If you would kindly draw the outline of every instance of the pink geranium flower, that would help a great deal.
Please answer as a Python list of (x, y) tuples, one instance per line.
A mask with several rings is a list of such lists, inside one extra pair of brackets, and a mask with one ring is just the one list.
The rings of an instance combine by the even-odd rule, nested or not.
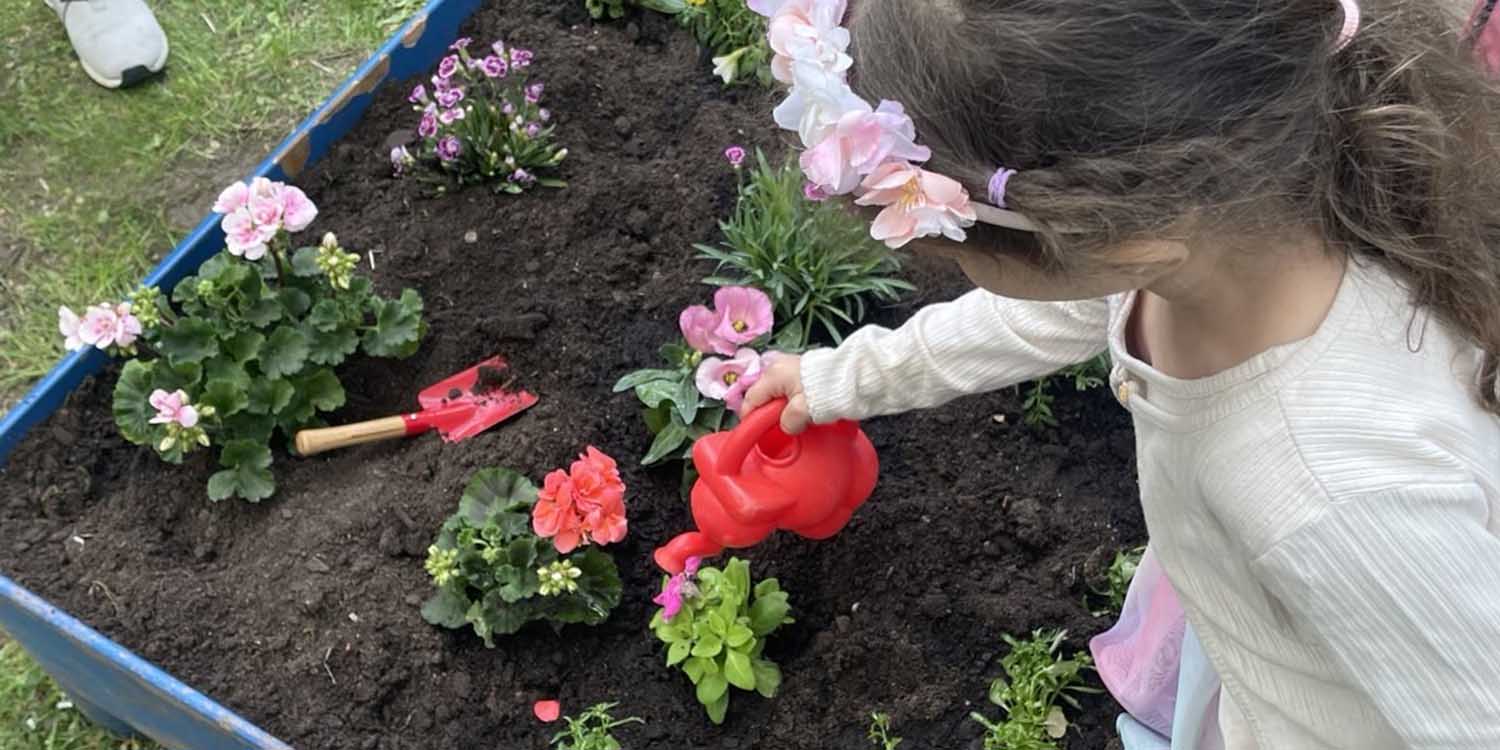
[[(721, 287), (715, 294), (714, 301), (715, 310), (719, 316), (719, 322), (714, 333), (720, 341), (735, 345), (747, 344), (771, 330), (774, 320), (772, 303), (765, 293), (751, 286)], [(719, 352), (725, 354), (732, 353), (720, 347)]]
[(572, 482), (567, 472), (560, 469), (547, 474), (532, 513), (533, 530), (540, 537), (551, 538), (557, 551), (561, 554), (566, 554), (577, 548), (584, 540), (580, 521), (574, 505)]
[(221, 227), (225, 233), (227, 248), (232, 255), (241, 256), (254, 262), (264, 256), (267, 250), (267, 244), (276, 234), (276, 226), (258, 225), (253, 218), (248, 207), (233, 211), (221, 220)]
[[(130, 313), (131, 307), (129, 303), (121, 303), (112, 307), (105, 304), (94, 305), (87, 309), (81, 321), (77, 321), (75, 316), (66, 308), (60, 308), (60, 328), (68, 339), (67, 344), (72, 348), (80, 348), (84, 345), (105, 349), (115, 345), (123, 347), (130, 346), (140, 334), (142, 329), (138, 320)], [(68, 328), (73, 328), (70, 336)]]
[(61, 306), (58, 311), (59, 331), (65, 336), (65, 350), (74, 351), (84, 347), (85, 343), (80, 336), (80, 329), (81, 321), (78, 315), (66, 306)]
[(155, 389), (149, 397), (149, 402), (151, 406), (157, 409), (157, 414), (149, 422), (153, 424), (175, 423), (184, 428), (191, 428), (197, 425), (199, 420), (199, 415), (195, 407), (188, 403), (188, 396), (182, 389), (169, 393), (162, 389)]
[(762, 364), (760, 356), (751, 348), (741, 348), (733, 358), (706, 357), (700, 364), (696, 372), (695, 381), (700, 393), (707, 397), (723, 401), (727, 407), (736, 412), (740, 411), (746, 391), (762, 376)]
[(228, 214), (247, 206), (250, 198), (249, 188), (245, 183), (237, 181), (231, 184), (220, 193), (213, 207), (213, 212), (221, 214)]
[(805, 175), (827, 194), (838, 195), (853, 191), (863, 178), (891, 158), (921, 163), (931, 157), (930, 149), (915, 143), (915, 126), (898, 102), (883, 101), (872, 111), (861, 101), (862, 106), (841, 116), (832, 130), (818, 143), (801, 154), (799, 159)]
[(288, 232), (295, 233), (304, 230), (315, 218), (317, 214), (317, 208), (301, 189), (290, 185), (282, 185), (280, 189), (281, 207), (281, 216), (284, 227)]
[(976, 217), (967, 193), (959, 183), (952, 179), (903, 162), (892, 162), (881, 166), (863, 181), (862, 186), (867, 192), (855, 200), (857, 204), (884, 207), (872, 225), (871, 235), (893, 248), (902, 247), (913, 239), (940, 234), (954, 241), (963, 241), (966, 236), (964, 228), (973, 224)]
[(115, 345), (123, 347), (131, 346), (143, 331), (140, 321), (132, 314), (132, 305), (126, 301), (116, 305), (114, 309), (115, 323), (113, 338)]
[(284, 208), (283, 185), (263, 177), (255, 177), (249, 187), (250, 196), (248, 205), (249, 215), (257, 225), (267, 227), (278, 228), (281, 222)]
[(607, 544), (622, 541), (628, 531), (624, 499), (625, 488), (615, 460), (590, 445), (568, 471), (556, 470), (547, 475), (533, 510), (533, 530), (542, 538), (551, 538), (558, 552), (565, 555), (583, 544)]

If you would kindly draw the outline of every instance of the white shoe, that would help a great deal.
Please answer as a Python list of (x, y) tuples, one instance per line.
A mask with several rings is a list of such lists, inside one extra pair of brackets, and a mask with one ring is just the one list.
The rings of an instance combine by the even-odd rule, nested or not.
[(164, 68), (168, 54), (167, 39), (156, 19), (143, 0), (44, 0), (61, 18), (84, 71), (99, 85), (111, 88), (134, 85), (158, 73)]

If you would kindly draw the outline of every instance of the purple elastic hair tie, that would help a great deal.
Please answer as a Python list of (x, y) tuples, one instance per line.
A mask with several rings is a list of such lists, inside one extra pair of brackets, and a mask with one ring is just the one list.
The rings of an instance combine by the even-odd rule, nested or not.
[(990, 204), (998, 208), (1006, 208), (1005, 195), (1008, 182), (1017, 170), (1000, 167), (995, 172), (988, 182), (988, 197)]

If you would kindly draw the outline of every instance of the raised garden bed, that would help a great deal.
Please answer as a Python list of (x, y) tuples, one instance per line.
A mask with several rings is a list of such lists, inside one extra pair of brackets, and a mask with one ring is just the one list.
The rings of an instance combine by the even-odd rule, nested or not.
[[(552, 731), (531, 717), (533, 700), (558, 696), (568, 711), (609, 699), (648, 723), (618, 730), (629, 747), (816, 748), (862, 746), (869, 711), (884, 710), (910, 747), (965, 747), (978, 742), (980, 727), (968, 719), (998, 669), (1002, 633), (1067, 627), (1073, 649), (1110, 623), (1089, 613), (1082, 596), (1116, 550), (1142, 540), (1128, 418), (1104, 393), (1058, 398), (1056, 430), (1024, 428), (1017, 394), (1002, 393), (864, 425), (880, 452), (883, 474), (874, 496), (840, 535), (820, 544), (782, 535), (746, 553), (757, 577), (776, 576), (791, 595), (796, 623), (781, 630), (768, 649), (785, 674), (778, 698), (737, 697), (724, 726), (710, 725), (682, 677), (662, 665), (662, 647), (646, 628), (661, 575), (650, 560), (653, 547), (690, 526), (675, 467), (647, 470), (634, 465), (648, 444), (635, 400), (609, 390), (626, 370), (655, 366), (656, 346), (675, 334), (677, 312), (710, 291), (696, 282), (712, 268), (692, 258), (691, 243), (717, 240), (716, 223), (732, 206), (736, 181), (720, 153), (731, 142), (782, 154), (769, 114), (774, 96), (755, 87), (724, 91), (692, 38), (655, 13), (594, 26), (580, 3), (508, 0), (481, 9), (464, 28), (475, 39), (503, 38), (535, 49), (568, 156), (565, 189), (498, 197), (479, 187), (436, 199), (419, 182), (391, 180), (385, 153), (392, 131), (413, 127), (404, 89), (382, 90), (362, 123), (298, 182), (321, 209), (314, 231), (335, 231), (345, 247), (374, 254), (376, 288), (389, 295), (414, 286), (425, 298), (429, 335), (410, 361), (352, 359), (341, 372), (349, 397), (337, 420), (369, 419), (410, 408), (420, 387), (495, 353), (504, 354), (541, 403), (511, 422), (457, 445), (430, 436), (301, 459), (277, 454), (278, 495), (262, 504), (206, 501), (203, 488), (214, 467), (205, 455), (173, 467), (120, 438), (108, 414), (115, 367), (88, 381), (12, 455), (0, 481), (0, 570), (291, 744), (307, 748), (542, 747)], [(427, 546), (476, 468), (507, 465), (534, 477), (571, 459), (588, 442), (620, 458), (630, 516), (630, 535), (613, 551), (624, 582), (624, 601), (600, 627), (530, 628), (487, 649), (471, 632), (430, 627), (417, 612), (432, 588), (423, 566)], [(915, 261), (906, 275), (921, 291), (873, 317), (894, 325), (923, 304), (955, 296), (968, 287), (953, 268)], [(1105, 697), (1091, 697), (1075, 719), (1069, 747), (1106, 747), (1117, 708)]]

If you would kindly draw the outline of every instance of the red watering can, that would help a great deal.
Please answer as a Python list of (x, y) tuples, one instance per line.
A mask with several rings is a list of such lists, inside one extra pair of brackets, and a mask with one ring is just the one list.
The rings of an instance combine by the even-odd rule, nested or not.
[(696, 442), (692, 455), (699, 477), (691, 493), (691, 508), (698, 531), (681, 534), (654, 552), (656, 564), (671, 575), (683, 571), (687, 557), (713, 557), (728, 547), (750, 547), (762, 541), (775, 529), (787, 530), (811, 539), (825, 539), (838, 532), (873, 491), (878, 473), (878, 459), (872, 444), (854, 421), (842, 421), (828, 425), (814, 425), (795, 437), (780, 430), (780, 417), (787, 402), (778, 399), (753, 411), (734, 430), (707, 435)]

